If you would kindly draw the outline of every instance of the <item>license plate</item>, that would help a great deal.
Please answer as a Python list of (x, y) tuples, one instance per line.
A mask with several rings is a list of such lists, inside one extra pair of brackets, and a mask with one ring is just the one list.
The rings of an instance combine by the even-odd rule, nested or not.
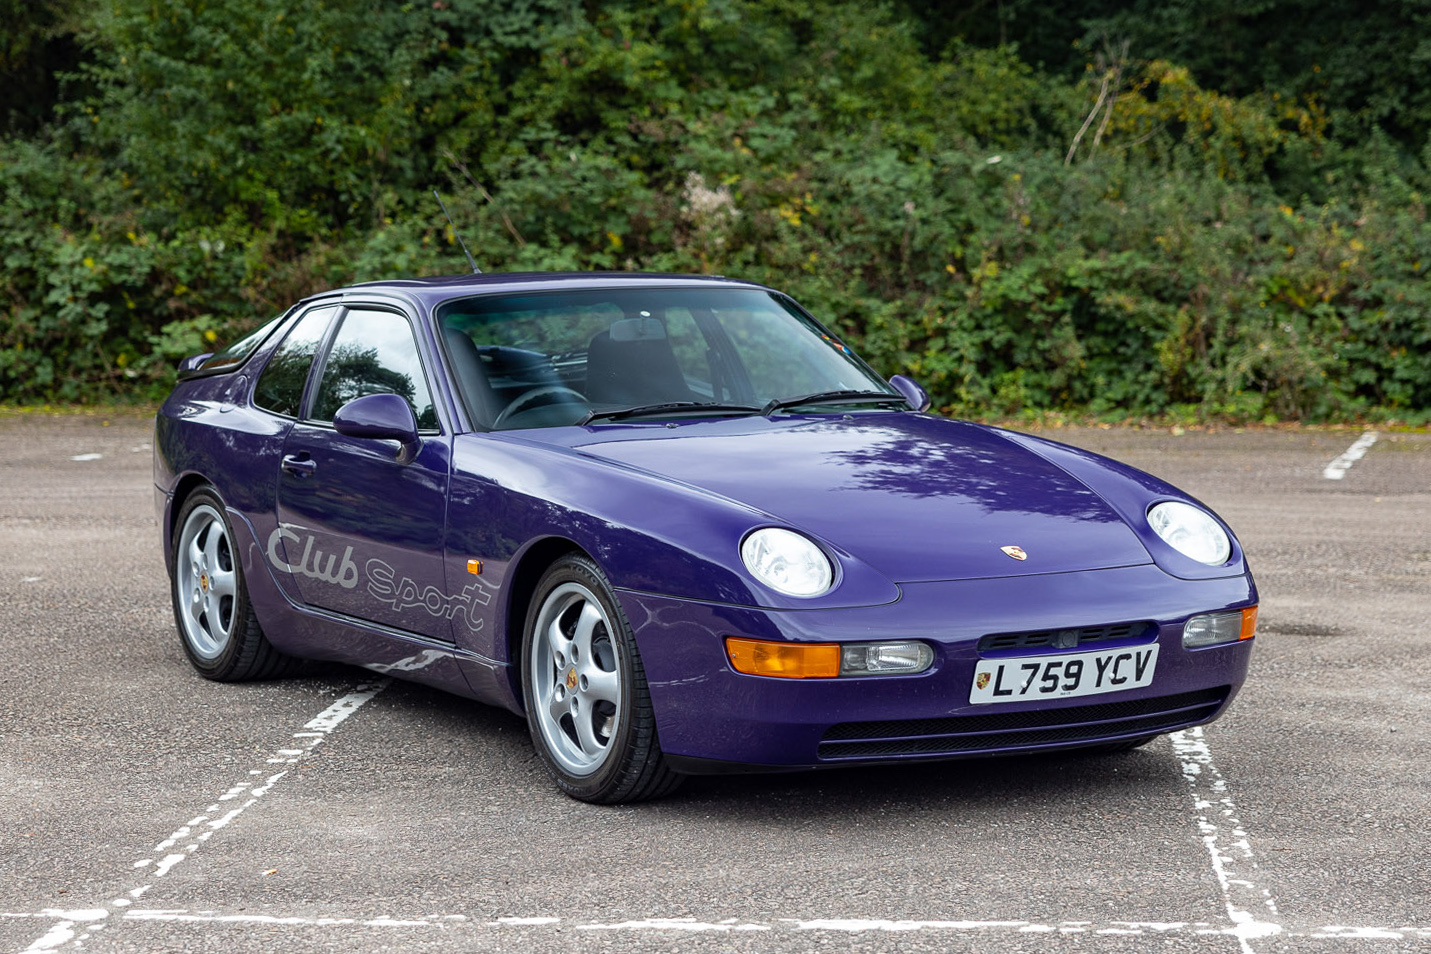
[(1057, 699), (1113, 692), (1148, 686), (1153, 681), (1158, 645), (1154, 643), (1144, 646), (1069, 654), (980, 660), (977, 665), (969, 700), (972, 705), (1040, 699)]

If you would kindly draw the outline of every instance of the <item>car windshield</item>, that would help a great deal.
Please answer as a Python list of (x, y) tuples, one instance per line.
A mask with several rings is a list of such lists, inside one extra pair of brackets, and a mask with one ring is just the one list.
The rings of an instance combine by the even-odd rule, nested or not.
[(798, 408), (901, 405), (901, 397), (836, 337), (782, 295), (754, 288), (624, 288), (477, 297), (445, 302), (436, 313), (458, 386), (473, 418), (485, 427), (500, 429), (559, 426), (610, 421), (765, 413)]

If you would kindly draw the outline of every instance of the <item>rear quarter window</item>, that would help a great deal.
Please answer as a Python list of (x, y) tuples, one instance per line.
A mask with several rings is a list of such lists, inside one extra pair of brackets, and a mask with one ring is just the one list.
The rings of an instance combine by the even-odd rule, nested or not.
[(313, 309), (306, 313), (290, 331), (268, 361), (255, 386), (253, 402), (257, 407), (285, 416), (296, 418), (300, 416), (305, 385), (316, 353), (337, 307), (328, 306)]

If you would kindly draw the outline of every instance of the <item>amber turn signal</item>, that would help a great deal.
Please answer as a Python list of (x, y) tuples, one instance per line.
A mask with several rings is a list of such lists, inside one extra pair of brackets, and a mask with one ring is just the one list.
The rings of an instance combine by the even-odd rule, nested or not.
[(733, 637), (727, 637), (726, 642), (727, 653), (733, 669), (744, 674), (789, 678), (832, 678), (839, 676), (841, 654), (839, 645), (830, 643), (808, 644), (764, 641)]
[(1241, 630), (1239, 640), (1244, 640), (1252, 638), (1255, 634), (1258, 616), (1258, 607), (1254, 605), (1243, 609), (1242, 612)]

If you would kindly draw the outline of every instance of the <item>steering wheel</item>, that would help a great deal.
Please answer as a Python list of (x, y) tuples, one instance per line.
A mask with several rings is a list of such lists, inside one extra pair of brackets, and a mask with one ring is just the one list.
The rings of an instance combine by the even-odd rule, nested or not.
[(509, 418), (531, 406), (541, 400), (561, 395), (569, 396), (583, 403), (587, 403), (587, 399), (580, 393), (570, 388), (562, 386), (542, 386), (523, 393), (509, 403), (494, 419), (492, 427), (497, 428)]

